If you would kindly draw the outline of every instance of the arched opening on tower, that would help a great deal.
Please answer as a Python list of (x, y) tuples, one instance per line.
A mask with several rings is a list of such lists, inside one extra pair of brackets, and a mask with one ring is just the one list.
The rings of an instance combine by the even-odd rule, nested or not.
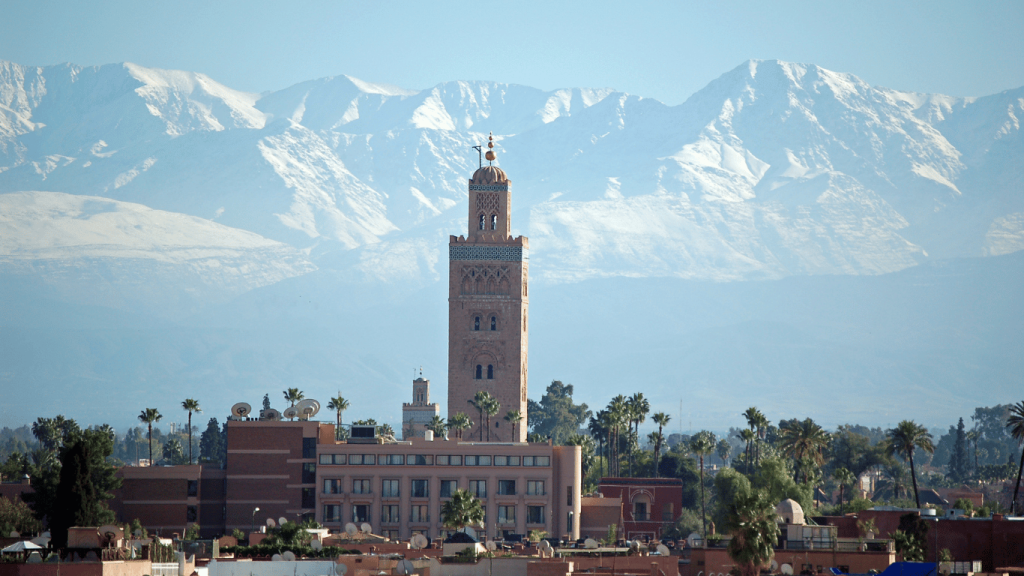
[(492, 331), (496, 331), (496, 316), (491, 316), (490, 321), (490, 330)]
[(477, 316), (474, 319), (474, 331), (479, 331), (480, 329), (480, 318), (481, 317)]
[(476, 368), (475, 375), (475, 379), (480, 380), (478, 379), (482, 379), (482, 365), (477, 365)]
[(490, 379), (489, 380), (494, 378), (494, 366), (489, 364), (487, 367), (487, 379)]
[(491, 216), (491, 230), (496, 230), (497, 222), (497, 215), (493, 214)]

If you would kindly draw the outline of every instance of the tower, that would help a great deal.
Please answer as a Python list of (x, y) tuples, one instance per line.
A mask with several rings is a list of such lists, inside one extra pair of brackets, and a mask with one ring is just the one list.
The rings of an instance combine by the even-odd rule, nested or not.
[(413, 401), (409, 403), (403, 403), (402, 428), (403, 441), (413, 437), (424, 437), (424, 433), (432, 418), (440, 415), (440, 409), (437, 403), (431, 403), (429, 393), (430, 381), (422, 377), (422, 370), (420, 376), (413, 381)]
[[(510, 181), (500, 168), (490, 165), (480, 167), (469, 181), (469, 218), (468, 237), (450, 237), (448, 416), (464, 411), (476, 424), (462, 435), (466, 440), (525, 441), (527, 404), (528, 292), (528, 238), (510, 236)], [(500, 404), (498, 413), (490, 418), (489, 434), (482, 428), (487, 421), (470, 402), (479, 390), (489, 392)], [(518, 410), (523, 419), (514, 427), (503, 418), (511, 410)], [(487, 161), (494, 161), (493, 138), (488, 139)]]

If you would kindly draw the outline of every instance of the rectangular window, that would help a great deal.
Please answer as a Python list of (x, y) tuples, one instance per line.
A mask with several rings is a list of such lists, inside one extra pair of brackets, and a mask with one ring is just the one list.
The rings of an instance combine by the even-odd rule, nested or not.
[(544, 506), (527, 506), (527, 524), (542, 524), (545, 522), (544, 515)]
[(550, 456), (523, 456), (523, 466), (550, 466)]
[(404, 465), (404, 455), (400, 454), (391, 454), (387, 455), (381, 455), (381, 465)]
[(465, 466), (491, 466), (491, 456), (487, 455), (481, 455), (479, 456), (465, 456)]
[(494, 466), (520, 466), (521, 457), (517, 456), (494, 456)]
[(383, 505), (381, 508), (381, 523), (400, 523), (399, 509), (399, 505)]
[(198, 494), (198, 480), (187, 480), (187, 497), (196, 497)]
[(647, 506), (647, 502), (635, 502), (634, 505), (633, 519), (636, 521), (649, 521), (650, 519), (648, 512)]
[(545, 482), (538, 480), (527, 480), (527, 495), (545, 495)]
[(427, 505), (412, 505), (410, 512), (410, 522), (424, 523), (430, 521)]
[(352, 506), (352, 522), (357, 523), (370, 522), (370, 505), (366, 504), (356, 504)]
[(304, 463), (302, 465), (301, 484), (315, 484), (316, 478), (316, 463)]
[(411, 482), (411, 497), (416, 498), (425, 498), (429, 497), (429, 481), (425, 479), (413, 479)]
[(455, 480), (440, 480), (440, 497), (451, 497), (453, 493), (457, 490), (458, 486), (458, 482)]
[(370, 454), (353, 454), (349, 456), (349, 464), (354, 465), (374, 465), (376, 461), (375, 455)]
[(662, 516), (661, 520), (664, 522), (669, 522), (674, 521), (674, 503), (664, 503), (662, 506)]
[(368, 479), (354, 479), (353, 481), (352, 494), (371, 494), (371, 481)]
[(487, 493), (486, 480), (469, 480), (469, 492), (474, 496), (478, 498), (487, 498)]
[(498, 524), (515, 524), (515, 518), (516, 506), (498, 506)]
[(394, 498), (400, 496), (400, 481), (397, 479), (384, 479), (382, 482), (382, 487), (381, 496), (385, 498)]
[(382, 530), (381, 535), (393, 541), (397, 541), (399, 537), (399, 530)]
[(341, 479), (324, 479), (323, 484), (323, 494), (338, 494), (342, 493), (342, 483)]
[(317, 438), (302, 438), (302, 458), (306, 459), (311, 458), (316, 458), (316, 452)]
[(498, 495), (516, 495), (516, 484), (515, 480), (498, 480)]
[(302, 508), (307, 509), (315, 509), (315, 488), (302, 488), (301, 494), (302, 502)]
[(572, 507), (573, 505), (573, 486), (566, 486), (566, 496), (567, 506)]
[(322, 465), (342, 465), (346, 464), (346, 454), (321, 454), (319, 457), (319, 463)]
[(408, 455), (407, 461), (409, 465), (433, 465), (434, 455)]
[(332, 504), (330, 505), (324, 505), (323, 510), (323, 521), (327, 523), (341, 522), (341, 506), (336, 504)]
[(196, 522), (198, 518), (198, 506), (188, 506), (186, 514), (186, 522)]

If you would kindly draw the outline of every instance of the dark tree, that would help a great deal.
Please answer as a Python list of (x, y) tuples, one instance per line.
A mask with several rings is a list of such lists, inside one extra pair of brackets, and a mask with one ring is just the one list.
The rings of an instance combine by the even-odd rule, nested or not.
[(52, 544), (59, 549), (67, 546), (68, 527), (77, 526), (98, 526), (111, 523), (116, 520), (115, 514), (106, 506), (106, 501), (112, 497), (110, 491), (121, 485), (114, 468), (104, 461), (112, 452), (112, 442), (108, 435), (100, 431), (86, 430), (82, 436), (62, 453), (60, 469), (48, 525), (52, 535)]
[(572, 399), (573, 391), (573, 384), (563, 384), (555, 379), (547, 388), (539, 403), (532, 400), (528, 401), (528, 424), (532, 432), (543, 437), (551, 437), (555, 444), (562, 445), (584, 425), (592, 414), (585, 403), (574, 404)]
[(200, 457), (201, 461), (210, 462), (220, 461), (223, 450), (222, 441), (222, 437), (219, 424), (216, 418), (211, 418), (208, 423), (206, 430), (201, 434), (200, 441)]
[(961, 482), (966, 480), (969, 476), (970, 466), (967, 444), (965, 426), (962, 418), (960, 418), (956, 431), (955, 442), (949, 458), (948, 467), (948, 477), (955, 482)]

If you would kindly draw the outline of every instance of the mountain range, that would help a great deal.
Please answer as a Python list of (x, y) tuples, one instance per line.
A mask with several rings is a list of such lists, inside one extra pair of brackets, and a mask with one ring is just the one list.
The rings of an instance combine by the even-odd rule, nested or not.
[[(353, 400), (353, 415), (397, 423), (401, 409), (375, 406), (380, 393), (406, 398), (413, 369), (422, 365), (443, 404), (446, 367), (444, 259), (447, 236), (466, 233), (466, 180), (480, 162), (473, 148), (494, 133), (500, 165), (512, 178), (513, 233), (531, 241), (531, 397), (539, 397), (547, 380), (574, 382), (578, 396), (594, 407), (625, 388), (646, 393), (656, 408), (708, 428), (755, 404), (771, 415), (881, 425), (900, 419), (891, 406), (915, 406), (907, 416), (939, 425), (978, 406), (1010, 401), (1021, 385), (1019, 303), (1024, 225), (1021, 119), (1024, 87), (975, 99), (911, 93), (870, 86), (854, 76), (796, 63), (749, 60), (676, 106), (608, 89), (543, 90), (493, 82), (459, 81), (413, 91), (337, 75), (258, 95), (233, 90), (200, 73), (150, 69), (135, 65), (28, 67), (0, 61), (0, 288), (3, 292), (0, 382), (8, 393), (0, 424), (16, 424), (55, 412), (124, 426), (147, 401), (173, 408), (185, 395), (199, 396), (217, 416), (236, 400), (257, 404), (264, 394), (295, 386), (322, 400), (339, 389)], [(40, 397), (62, 399), (58, 406), (39, 407)]]

